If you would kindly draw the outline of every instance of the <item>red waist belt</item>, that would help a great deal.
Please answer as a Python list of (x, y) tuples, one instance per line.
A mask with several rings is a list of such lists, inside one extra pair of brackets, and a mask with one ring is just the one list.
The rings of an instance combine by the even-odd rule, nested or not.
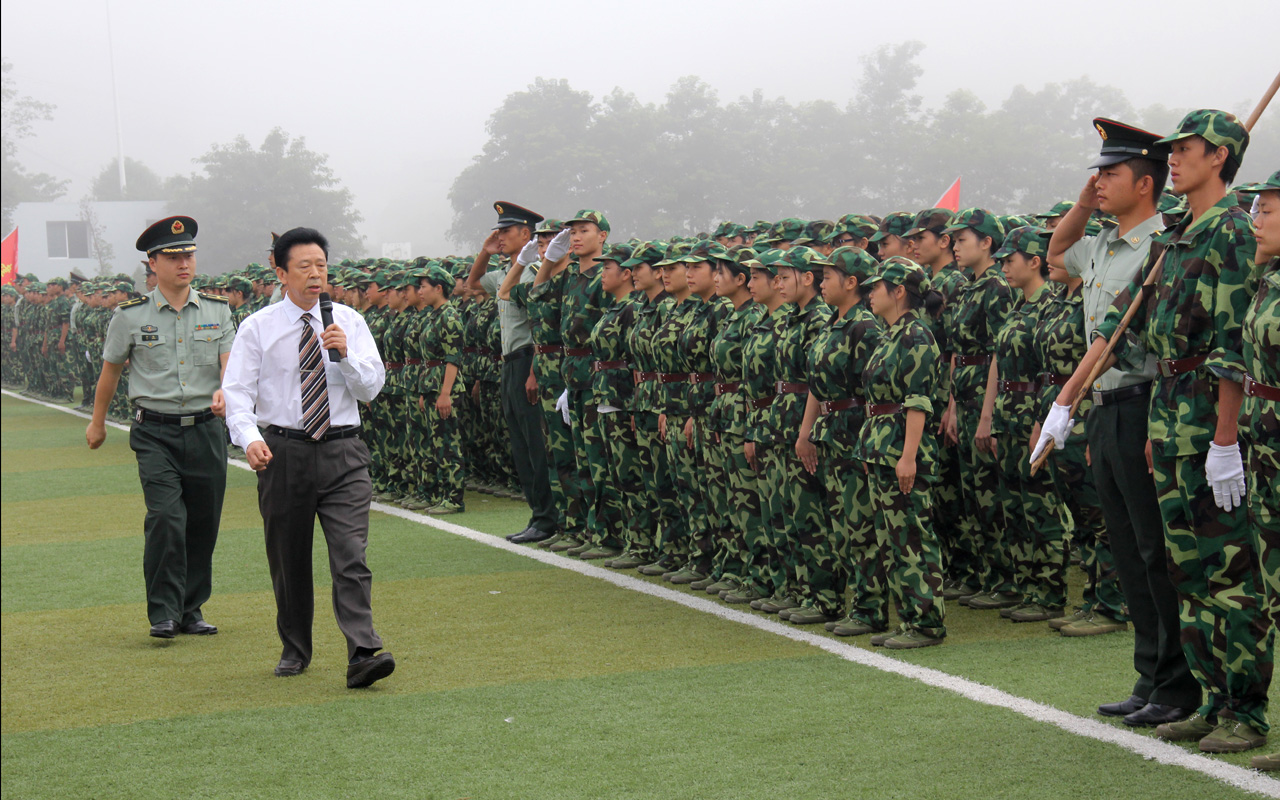
[(1158, 371), (1163, 377), (1168, 378), (1192, 371), (1204, 363), (1206, 356), (1198, 356), (1180, 359), (1162, 359), (1158, 361)]
[(472, 346), (465, 346), (461, 348), (461, 352), (465, 354), (473, 354), (479, 352), (480, 348)]
[(593, 355), (593, 350), (590, 348), (573, 348), (565, 347), (564, 352), (566, 356), (579, 357), (589, 356)]
[(724, 394), (733, 393), (738, 391), (740, 383), (736, 382), (731, 383), (717, 383), (715, 389), (715, 395), (720, 396)]
[(863, 405), (862, 401), (857, 398), (846, 398), (844, 399), (821, 402), (819, 406), (820, 413), (823, 415), (828, 415), (835, 412), (855, 408)]
[(892, 403), (887, 404), (873, 404), (867, 406), (867, 415), (874, 416), (888, 415), (897, 413), (903, 409), (902, 404)]
[(1246, 374), (1243, 381), (1243, 386), (1244, 394), (1251, 397), (1257, 397), (1275, 402), (1280, 402), (1280, 387), (1276, 387), (1260, 383), (1255, 380)]
[(599, 372), (607, 370), (624, 369), (628, 367), (627, 362), (619, 360), (613, 361), (594, 361), (592, 365), (593, 372)]
[(384, 369), (391, 371), (397, 371), (403, 368), (404, 364), (403, 362), (384, 362)]
[(407, 366), (416, 365), (420, 365), (423, 363), (422, 359), (418, 359), (408, 359), (403, 363)]
[(997, 383), (997, 391), (1003, 393), (1007, 392), (1014, 393), (1032, 393), (1038, 391), (1039, 385), (1035, 382), (1024, 382), (999, 380)]
[(748, 401), (748, 405), (753, 409), (760, 410), (767, 408), (772, 404), (775, 398), (774, 394), (770, 396)]
[(541, 354), (560, 353), (564, 348), (560, 345), (534, 345), (534, 353)]
[(810, 391), (808, 385), (804, 383), (780, 382), (775, 383), (775, 390), (776, 394), (806, 394)]
[(426, 360), (421, 362), (423, 367), (429, 368), (433, 368), (443, 366), (447, 363), (443, 360)]
[(697, 384), (715, 381), (716, 375), (713, 373), (688, 373), (688, 381), (692, 384)]
[(1046, 372), (1041, 374), (1040, 378), (1043, 385), (1064, 386), (1070, 379), (1071, 375), (1059, 375), (1054, 373)]
[(680, 382), (686, 382), (689, 376), (688, 373), (656, 373), (658, 382), (663, 385)]
[(654, 372), (636, 372), (637, 382), (649, 382), (659, 380), (660, 373)]
[(968, 355), (970, 356), (956, 355), (955, 360), (956, 366), (984, 366), (989, 364), (991, 360), (991, 355), (987, 354), (981, 355)]

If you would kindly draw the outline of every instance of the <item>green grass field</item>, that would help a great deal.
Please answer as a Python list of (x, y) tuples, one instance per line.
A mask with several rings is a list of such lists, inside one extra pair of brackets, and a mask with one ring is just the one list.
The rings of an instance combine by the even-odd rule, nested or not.
[[(222, 629), (217, 637), (148, 638), (141, 575), (143, 504), (126, 432), (111, 429), (101, 451), (86, 450), (83, 419), (6, 395), (0, 406), (2, 519), (0, 708), (4, 798), (112, 798), (189, 797), (622, 798), (1222, 798), (1279, 792), (1280, 783), (1232, 769), (1236, 786), (1194, 767), (1247, 764), (1248, 756), (1204, 758), (1191, 746), (1172, 751), (1194, 768), (1167, 763), (912, 679), (849, 661), (817, 647), (385, 513), (372, 514), (369, 553), (374, 579), (374, 623), (398, 661), (395, 675), (365, 691), (345, 689), (345, 648), (328, 603), (327, 564), (320, 535), (316, 546), (316, 657), (305, 675), (285, 680), (271, 675), (279, 647), (252, 474), (232, 468), (215, 562), (215, 591), (204, 616)], [(949, 613), (946, 645), (891, 657), (949, 673), (1089, 719), (1097, 703), (1125, 698), (1133, 681), (1129, 633), (1076, 641), (958, 607)], [(523, 527), (528, 512), (512, 501), (469, 495), (466, 513), (447, 520), (496, 537)]]

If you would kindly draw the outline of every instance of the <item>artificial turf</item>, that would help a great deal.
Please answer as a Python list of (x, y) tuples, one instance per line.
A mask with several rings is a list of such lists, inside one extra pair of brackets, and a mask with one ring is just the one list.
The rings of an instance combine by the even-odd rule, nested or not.
[[(147, 638), (141, 579), (141, 499), (126, 433), (114, 429), (96, 453), (83, 448), (84, 420), (6, 396), (0, 405), (2, 504), (0, 723), (4, 797), (280, 797), (555, 798), (883, 797), (888, 798), (1233, 797), (1244, 793), (1207, 777), (938, 689), (846, 661), (801, 643), (555, 568), (390, 515), (371, 515), (369, 561), (374, 573), (374, 621), (399, 663), (395, 674), (366, 691), (344, 689), (344, 644), (332, 620), (322, 537), (316, 537), (316, 655), (310, 669), (298, 678), (276, 679), (270, 672), (279, 652), (252, 475), (232, 468), (215, 564), (215, 595), (204, 609), (220, 635), (163, 641)], [(950, 609), (946, 645), (897, 656), (1088, 717), (1097, 703), (1126, 697), (1132, 680), (1130, 633), (1074, 641), (967, 609)], [(449, 520), (496, 536), (522, 528), (528, 511), (511, 501), (468, 495), (468, 512)]]

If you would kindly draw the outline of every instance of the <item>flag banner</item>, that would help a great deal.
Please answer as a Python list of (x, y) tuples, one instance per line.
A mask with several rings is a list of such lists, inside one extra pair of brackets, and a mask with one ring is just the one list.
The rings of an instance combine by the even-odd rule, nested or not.
[(8, 285), (14, 283), (17, 273), (18, 235), (18, 229), (16, 228), (0, 242), (0, 260), (3, 266), (2, 280), (0, 278), (0, 285)]
[(944, 192), (935, 205), (935, 207), (948, 209), (953, 212), (958, 212), (960, 208), (959, 202), (961, 182), (961, 178), (958, 176), (954, 183)]

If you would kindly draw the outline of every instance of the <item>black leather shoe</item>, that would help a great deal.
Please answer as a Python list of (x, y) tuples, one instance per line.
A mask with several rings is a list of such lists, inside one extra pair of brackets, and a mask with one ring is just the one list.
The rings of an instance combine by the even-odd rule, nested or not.
[(395, 660), (389, 652), (381, 652), (357, 660), (349, 665), (347, 676), (347, 688), (362, 688), (390, 675), (395, 670)]
[(1115, 703), (1100, 705), (1097, 710), (1099, 714), (1106, 716), (1120, 717), (1124, 717), (1137, 711), (1148, 705), (1147, 701), (1135, 695), (1131, 695), (1127, 700)]
[(202, 620), (197, 620), (180, 627), (180, 632), (184, 634), (193, 635), (215, 635), (218, 631), (217, 627)]
[(521, 544), (526, 543), (536, 543), (550, 538), (553, 534), (549, 532), (544, 532), (531, 527), (510, 540), (513, 543)]
[(505, 538), (508, 542), (513, 542), (516, 538), (524, 535), (528, 533), (533, 528), (527, 527), (521, 531), (512, 534), (508, 534)]
[(176, 638), (178, 630), (178, 626), (175, 620), (165, 620), (151, 626), (149, 634), (152, 637), (168, 639)]
[(273, 671), (276, 677), (287, 677), (299, 675), (304, 671), (306, 667), (301, 661), (281, 659)]
[(1178, 722), (1190, 717), (1194, 713), (1195, 709), (1185, 709), (1174, 706), (1155, 703), (1150, 703), (1141, 709), (1125, 716), (1122, 721), (1127, 725), (1133, 727), (1152, 727), (1167, 723)]

